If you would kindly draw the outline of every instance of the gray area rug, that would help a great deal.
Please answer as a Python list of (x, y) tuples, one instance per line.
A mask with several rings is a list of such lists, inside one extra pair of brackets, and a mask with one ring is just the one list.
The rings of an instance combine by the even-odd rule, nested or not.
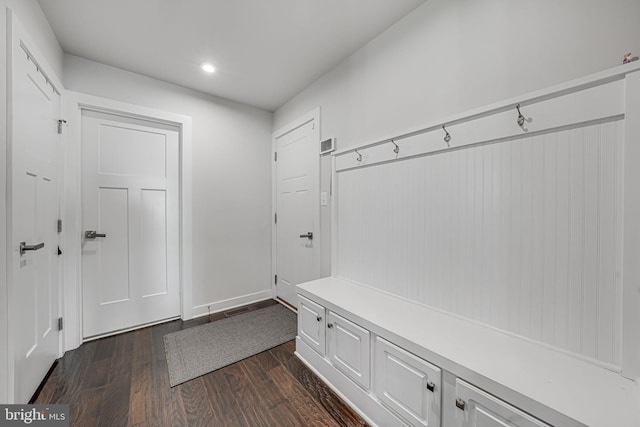
[(175, 386), (284, 343), (295, 338), (297, 330), (296, 313), (278, 304), (261, 309), (164, 335), (164, 342), (171, 388)]

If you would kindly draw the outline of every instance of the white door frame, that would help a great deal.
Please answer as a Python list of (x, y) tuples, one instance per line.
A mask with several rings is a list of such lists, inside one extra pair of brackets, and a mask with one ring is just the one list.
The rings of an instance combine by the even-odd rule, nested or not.
[[(272, 133), (272, 145), (271, 149), (272, 169), (272, 213), (271, 217), (272, 231), (272, 271), (271, 280), (272, 298), (277, 298), (277, 292), (276, 284), (274, 279), (277, 271), (277, 228), (275, 222), (275, 218), (277, 207), (277, 163), (275, 160), (276, 147), (277, 139), (311, 121), (315, 123), (314, 132), (318, 145), (318, 151), (319, 153), (320, 131), (321, 126), (320, 119), (320, 107), (317, 107), (308, 113), (291, 122)], [(317, 277), (320, 278), (322, 247), (320, 225), (320, 204), (319, 200), (320, 182), (320, 158), (318, 154), (318, 172), (313, 178), (314, 180), (313, 187), (316, 191), (315, 198), (317, 205), (314, 211), (314, 230), (312, 230), (314, 235), (314, 269)]]
[(65, 324), (64, 345), (65, 351), (78, 347), (83, 342), (82, 321), (82, 264), (81, 243), (82, 239), (81, 192), (81, 119), (82, 110), (90, 110), (140, 119), (175, 126), (179, 129), (179, 219), (180, 236), (179, 275), (181, 303), (181, 319), (187, 320), (192, 318), (192, 177), (192, 121), (191, 117), (80, 93), (68, 91), (64, 114), (68, 122), (68, 135), (65, 147), (65, 170), (63, 242), (65, 280), (63, 292), (65, 303), (64, 312)]
[[(62, 84), (38, 47), (27, 32), (12, 9), (6, 7), (7, 27), (6, 73), (7, 77), (6, 96), (6, 111), (7, 115), (6, 130), (6, 151), (0, 157), (6, 161), (6, 178), (7, 182), (6, 199), (6, 210), (0, 215), (0, 219), (6, 220), (6, 238), (5, 247), (3, 253), (7, 256), (4, 260), (6, 268), (5, 276), (0, 284), (6, 284), (6, 298), (0, 298), (0, 302), (6, 302), (6, 324), (7, 330), (1, 334), (7, 337), (6, 345), (0, 360), (8, 362), (1, 369), (0, 378), (6, 378), (7, 389), (0, 392), (0, 396), (6, 395), (6, 402), (13, 403), (15, 399), (15, 365), (14, 354), (15, 312), (20, 307), (15, 307), (13, 299), (13, 258), (14, 244), (13, 240), (12, 203), (12, 169), (11, 159), (13, 134), (12, 129), (13, 114), (12, 113), (13, 103), (12, 99), (14, 39), (19, 38), (22, 44), (29, 52), (33, 60), (37, 63), (41, 73), (45, 75), (50, 84), (59, 92), (61, 101), (60, 110), (64, 108), (64, 100), (66, 93)], [(58, 177), (59, 189), (59, 209), (62, 209), (62, 195), (64, 182), (62, 174)], [(59, 357), (63, 354), (63, 340), (61, 335), (59, 339), (58, 352)], [(59, 290), (58, 294), (60, 299), (63, 291), (61, 281), (58, 282)], [(58, 312), (62, 312), (62, 300), (58, 301)], [(4, 323), (5, 318), (1, 318), (0, 327)]]

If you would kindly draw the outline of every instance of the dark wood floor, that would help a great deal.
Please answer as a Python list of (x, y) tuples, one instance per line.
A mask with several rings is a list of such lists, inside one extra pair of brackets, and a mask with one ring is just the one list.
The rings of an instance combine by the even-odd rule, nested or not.
[[(86, 343), (77, 349), (66, 353), (58, 362), (33, 403), (70, 404), (72, 426), (214, 426), (219, 427), (252, 426), (363, 426), (361, 419), (332, 392), (305, 366), (293, 355), (296, 344), (292, 341), (170, 389), (163, 340), (164, 334), (224, 318), (224, 312), (187, 322), (179, 320)], [(277, 303), (271, 300), (249, 306), (253, 310)]]

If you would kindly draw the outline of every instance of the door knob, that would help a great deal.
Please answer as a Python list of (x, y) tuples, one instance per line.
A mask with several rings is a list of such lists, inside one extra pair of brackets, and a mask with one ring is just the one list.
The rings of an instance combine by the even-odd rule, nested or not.
[(310, 240), (314, 239), (313, 238), (313, 232), (309, 232), (306, 234), (301, 235), (298, 237), (303, 238), (308, 238)]
[(42, 242), (35, 245), (27, 245), (26, 242), (20, 242), (20, 244), (19, 249), (21, 257), (27, 251), (35, 251), (40, 249), (44, 247), (46, 243)]
[(106, 237), (106, 234), (97, 233), (95, 230), (89, 230), (85, 231), (85, 238), (88, 239), (94, 239), (98, 237), (102, 237), (102, 238)]

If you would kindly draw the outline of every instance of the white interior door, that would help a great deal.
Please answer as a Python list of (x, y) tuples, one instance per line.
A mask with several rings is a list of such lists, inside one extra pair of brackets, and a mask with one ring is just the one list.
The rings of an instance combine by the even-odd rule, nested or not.
[(277, 154), (276, 169), (276, 211), (277, 215), (276, 230), (276, 284), (277, 296), (297, 308), (297, 284), (319, 278), (319, 152), (319, 134), (316, 128), (316, 120), (312, 118), (276, 137), (275, 146)]
[(179, 214), (178, 175), (179, 131), (176, 127), (111, 114), (82, 110), (82, 217), (83, 336), (87, 338), (171, 318), (180, 315), (179, 262)]
[(57, 321), (59, 316), (58, 247), (57, 227), (59, 183), (58, 179), (59, 137), (57, 132), (60, 104), (60, 95), (39, 69), (34, 58), (26, 52), (21, 43), (21, 37), (15, 35), (12, 45), (12, 131), (11, 186), (12, 226), (12, 294), (11, 303), (13, 315), (14, 398), (16, 402), (27, 402), (33, 394), (59, 354), (59, 340)]

